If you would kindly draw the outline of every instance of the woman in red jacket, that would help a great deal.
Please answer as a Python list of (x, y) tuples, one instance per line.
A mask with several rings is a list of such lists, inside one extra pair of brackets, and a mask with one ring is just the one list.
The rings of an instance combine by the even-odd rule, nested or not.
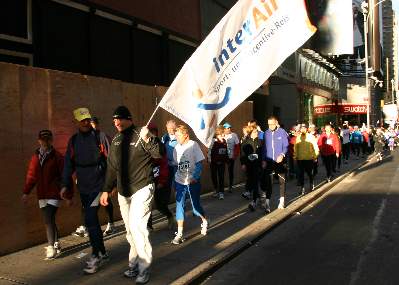
[(325, 127), (325, 133), (321, 134), (318, 140), (318, 144), (321, 156), (326, 169), (327, 175), (327, 182), (331, 182), (332, 176), (332, 171), (335, 170), (335, 162), (337, 157), (338, 159), (340, 152), (340, 143), (339, 139), (336, 134), (332, 133), (331, 125), (327, 124)]
[(32, 157), (30, 161), (26, 177), (26, 181), (23, 191), (22, 201), (26, 204), (29, 195), (32, 190), (36, 186), (37, 197), (39, 202), (39, 206), (42, 211), (45, 223), (48, 243), (49, 244), (46, 248), (46, 260), (54, 259), (54, 258), (61, 253), (58, 241), (58, 234), (55, 219), (56, 212), (60, 204), (61, 199), (59, 194), (60, 190), (60, 184), (63, 168), (64, 160), (62, 155), (52, 147), (53, 136), (50, 130), (43, 130), (39, 132), (38, 141), (40, 146)]

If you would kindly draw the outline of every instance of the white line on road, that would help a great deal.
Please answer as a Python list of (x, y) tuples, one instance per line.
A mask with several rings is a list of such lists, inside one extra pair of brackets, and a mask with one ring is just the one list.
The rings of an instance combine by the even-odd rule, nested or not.
[(378, 236), (380, 222), (384, 211), (386, 206), (387, 198), (384, 198), (381, 203), (379, 208), (374, 219), (372, 226), (372, 232), (371, 237), (368, 243), (361, 253), (360, 256), (356, 269), (356, 271), (352, 272), (351, 275), (350, 285), (355, 285), (358, 281), (362, 272), (362, 268), (367, 256), (367, 254), (371, 251), (373, 243), (375, 242)]

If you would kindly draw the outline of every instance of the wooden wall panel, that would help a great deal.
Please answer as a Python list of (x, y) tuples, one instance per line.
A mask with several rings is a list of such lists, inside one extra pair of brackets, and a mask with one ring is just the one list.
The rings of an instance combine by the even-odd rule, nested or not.
[[(0, 164), (0, 207), (1, 211), (0, 220), (0, 226), (7, 235), (0, 235), (0, 255), (45, 242), (45, 231), (35, 192), (27, 204), (23, 206), (20, 200), (26, 172), (27, 164), (37, 145), (37, 134), (40, 129), (48, 128), (53, 131), (55, 139), (54, 145), (61, 153), (65, 152), (67, 140), (78, 130), (73, 121), (73, 110), (80, 107), (88, 107), (92, 114), (100, 118), (101, 129), (111, 136), (116, 133), (112, 121), (112, 114), (116, 107), (122, 104), (126, 105), (132, 113), (134, 123), (139, 126), (145, 125), (166, 91), (167, 87), (137, 85), (104, 78), (99, 78), (77, 74), (0, 63), (0, 117), (4, 123), (0, 125), (0, 150), (2, 154), (2, 160)], [(61, 235), (68, 235), (79, 225), (81, 212), (80, 207), (79, 195), (75, 193), (73, 207), (62, 205), (57, 214), (57, 222)], [(241, 127), (252, 118), (252, 103), (245, 102), (226, 118), (240, 137)], [(165, 126), (166, 120), (175, 119), (178, 124), (183, 123), (172, 115), (160, 108), (152, 120), (158, 125), (160, 136), (166, 132)], [(211, 191), (212, 187), (210, 182), (209, 167), (206, 163), (202, 179), (203, 192)], [(242, 181), (243, 177), (240, 170), (239, 161), (236, 165), (237, 182)], [(119, 206), (113, 197), (116, 219), (120, 218)], [(100, 211), (100, 219), (104, 224), (107, 220), (104, 209)], [(208, 150), (201, 145), (205, 155)], [(192, 139), (196, 139), (192, 132)]]

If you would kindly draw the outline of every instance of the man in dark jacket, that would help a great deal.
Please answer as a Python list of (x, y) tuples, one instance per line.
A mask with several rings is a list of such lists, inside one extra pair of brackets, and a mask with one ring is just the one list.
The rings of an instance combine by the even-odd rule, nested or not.
[(154, 184), (153, 169), (153, 159), (161, 159), (160, 146), (160, 141), (155, 139), (150, 133), (147, 127), (139, 128), (133, 124), (131, 114), (127, 107), (123, 106), (119, 106), (115, 111), (113, 115), (114, 124), (118, 131), (111, 144), (110, 151), (108, 158), (106, 179), (101, 198), (101, 204), (106, 207), (109, 194), (114, 186), (115, 179), (117, 182), (118, 198), (121, 214), (125, 224), (126, 230), (126, 236), (130, 245), (129, 262), (129, 268), (124, 274), (128, 278), (136, 277), (136, 284), (143, 284), (148, 282), (149, 278), (149, 270), (152, 260), (152, 248), (148, 237), (149, 233), (147, 227), (148, 220), (151, 213), (151, 205), (155, 188)]
[(287, 175), (286, 158), (289, 144), (288, 139), (288, 135), (285, 130), (279, 127), (277, 119), (273, 116), (268, 118), (268, 123), (269, 129), (265, 132), (264, 139), (262, 166), (266, 171), (266, 199), (265, 208), (267, 213), (270, 212), (270, 200), (272, 193), (272, 183), (273, 175), (277, 174), (279, 178), (280, 190), (280, 198), (278, 208), (282, 210), (285, 206), (286, 173)]
[(85, 225), (88, 229), (90, 242), (92, 247), (92, 256), (84, 269), (84, 273), (91, 274), (95, 273), (102, 264), (108, 257), (104, 245), (102, 232), (98, 217), (99, 201), (105, 177), (106, 159), (109, 146), (109, 142), (106, 135), (102, 132), (97, 131), (93, 129), (90, 123), (91, 116), (87, 108), (80, 108), (73, 111), (76, 123), (78, 127), (78, 132), (72, 136), (69, 140), (65, 157), (62, 184), (62, 188), (60, 194), (62, 199), (68, 199), (68, 193), (73, 190), (72, 176), (75, 172), (77, 180), (77, 187), (80, 193), (81, 202), (85, 213)]

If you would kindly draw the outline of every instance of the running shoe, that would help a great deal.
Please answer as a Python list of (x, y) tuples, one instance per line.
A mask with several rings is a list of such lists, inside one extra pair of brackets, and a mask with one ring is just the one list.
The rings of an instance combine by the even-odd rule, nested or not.
[(137, 283), (135, 284), (146, 284), (149, 280), (150, 276), (149, 271), (150, 270), (146, 269), (144, 270), (138, 274), (138, 275), (135, 282)]
[(173, 244), (178, 245), (184, 242), (183, 236), (180, 233), (179, 235), (176, 231), (174, 239), (170, 242)]
[(134, 278), (138, 276), (139, 275), (139, 271), (137, 263), (136, 265), (132, 267), (128, 266), (130, 267), (124, 272), (124, 276), (128, 278)]

